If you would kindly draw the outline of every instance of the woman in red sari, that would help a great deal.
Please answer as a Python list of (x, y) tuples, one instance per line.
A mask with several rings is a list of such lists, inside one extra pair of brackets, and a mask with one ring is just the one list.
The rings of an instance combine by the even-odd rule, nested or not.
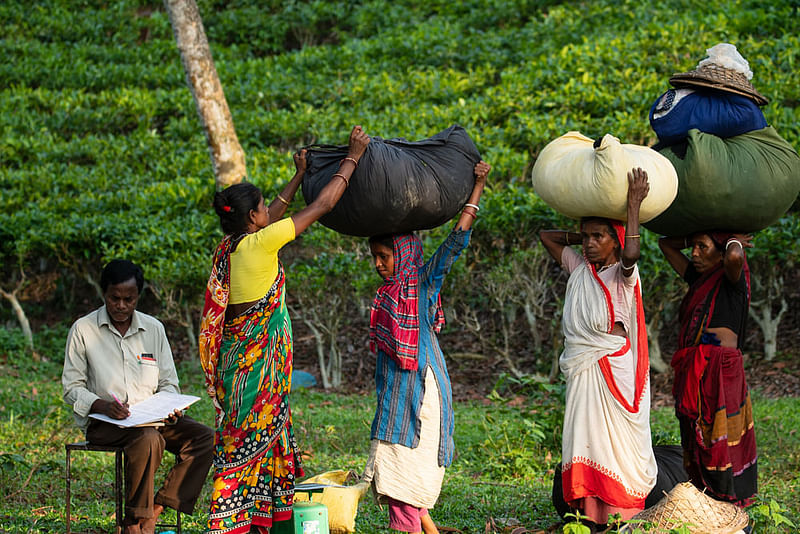
[[(741, 349), (750, 299), (750, 278), (744, 249), (752, 246), (750, 236), (721, 232), (705, 232), (686, 237), (662, 237), (659, 242), (660, 248), (675, 271), (691, 285), (681, 304), (679, 347), (671, 362), (675, 373), (673, 390), (680, 427), (685, 467), (695, 485), (716, 498), (743, 506), (749, 504), (757, 490), (757, 459), (755, 433), (750, 396), (744, 374)], [(691, 247), (691, 257), (687, 258), (680, 250)]]
[(213, 490), (207, 532), (233, 534), (268, 533), (273, 521), (287, 520), (291, 516), (295, 479), (303, 473), (293, 432), (288, 397), (291, 384), (292, 358), (292, 331), (286, 304), (284, 287), (285, 275), (277, 255), (280, 249), (334, 207), (344, 192), (370, 140), (359, 125), (351, 131), (348, 156), (343, 159), (337, 172), (312, 203), (290, 217), (281, 218), (302, 181), (306, 165), (305, 150), (295, 155), (296, 175), (267, 208), (260, 190), (250, 183), (237, 184), (215, 194), (214, 207), (226, 235), (216, 250), (207, 288), (199, 342), (200, 355), (210, 395), (216, 407), (216, 423)]

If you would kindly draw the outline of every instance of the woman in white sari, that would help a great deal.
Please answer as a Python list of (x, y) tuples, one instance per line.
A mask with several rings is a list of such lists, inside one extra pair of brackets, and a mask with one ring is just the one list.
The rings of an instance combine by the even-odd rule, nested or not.
[[(581, 220), (581, 234), (555, 230), (540, 231), (541, 241), (547, 250), (569, 273), (563, 314), (564, 350), (560, 358), (560, 366), (567, 379), (566, 405), (563, 434), (561, 475), (565, 502), (585, 516), (591, 528), (602, 528), (613, 513), (628, 519), (643, 509), (646, 496), (655, 483), (657, 468), (652, 449), (649, 422), (650, 401), (648, 353), (637, 261), (640, 255), (639, 234), (639, 208), (649, 189), (646, 171), (634, 168), (628, 175), (627, 232), (620, 221), (591, 217)], [(568, 245), (583, 244), (582, 256)]]

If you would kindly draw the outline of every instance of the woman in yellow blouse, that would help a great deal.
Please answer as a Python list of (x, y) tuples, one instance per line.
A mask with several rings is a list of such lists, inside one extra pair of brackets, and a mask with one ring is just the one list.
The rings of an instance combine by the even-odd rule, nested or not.
[(302, 181), (306, 166), (305, 150), (295, 155), (296, 174), (268, 208), (260, 190), (250, 183), (237, 184), (215, 194), (214, 207), (226, 235), (216, 250), (207, 289), (199, 342), (201, 361), (206, 375), (209, 394), (214, 400), (217, 416), (215, 443), (213, 492), (207, 532), (234, 534), (251, 532), (266, 533), (274, 521), (288, 520), (291, 516), (295, 477), (303, 475), (298, 448), (293, 434), (288, 400), (292, 366), (292, 333), (284, 292), (285, 273), (277, 257), (278, 251), (322, 216), (331, 211), (344, 192), (355, 169), (369, 142), (369, 137), (356, 125), (350, 135), (348, 156), (343, 159), (337, 172), (312, 203), (290, 217), (281, 218)]

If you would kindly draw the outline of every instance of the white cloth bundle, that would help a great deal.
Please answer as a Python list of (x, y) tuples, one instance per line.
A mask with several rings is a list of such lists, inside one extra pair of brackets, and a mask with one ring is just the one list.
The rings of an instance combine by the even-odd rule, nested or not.
[(748, 80), (752, 80), (753, 74), (749, 66), (749, 62), (740, 54), (734, 45), (727, 43), (720, 43), (706, 50), (707, 57), (699, 62), (697, 68), (710, 64), (714, 64), (743, 74)]
[(665, 157), (648, 147), (630, 144), (621, 144), (617, 138), (609, 134), (605, 135), (596, 149), (593, 140), (575, 131), (571, 131), (554, 140), (544, 148), (537, 159), (532, 172), (534, 191), (552, 208), (569, 217), (578, 218), (590, 216), (604, 217), (626, 221), (628, 180), (627, 173), (638, 166), (648, 173), (650, 189), (640, 208), (640, 222), (645, 222), (656, 217), (668, 208), (677, 195), (678, 179), (672, 163)]

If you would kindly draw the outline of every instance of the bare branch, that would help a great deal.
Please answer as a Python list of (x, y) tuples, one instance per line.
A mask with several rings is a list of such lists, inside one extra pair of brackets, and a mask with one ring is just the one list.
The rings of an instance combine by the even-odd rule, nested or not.
[(9, 292), (0, 287), (0, 293), (10, 304), (15, 313), (27, 343), (33, 359), (37, 362), (42, 359), (35, 349), (32, 331), (30, 323), (18, 297), (18, 293), (23, 289), (27, 281), (24, 270), (20, 269), (21, 276), (15, 288)]

